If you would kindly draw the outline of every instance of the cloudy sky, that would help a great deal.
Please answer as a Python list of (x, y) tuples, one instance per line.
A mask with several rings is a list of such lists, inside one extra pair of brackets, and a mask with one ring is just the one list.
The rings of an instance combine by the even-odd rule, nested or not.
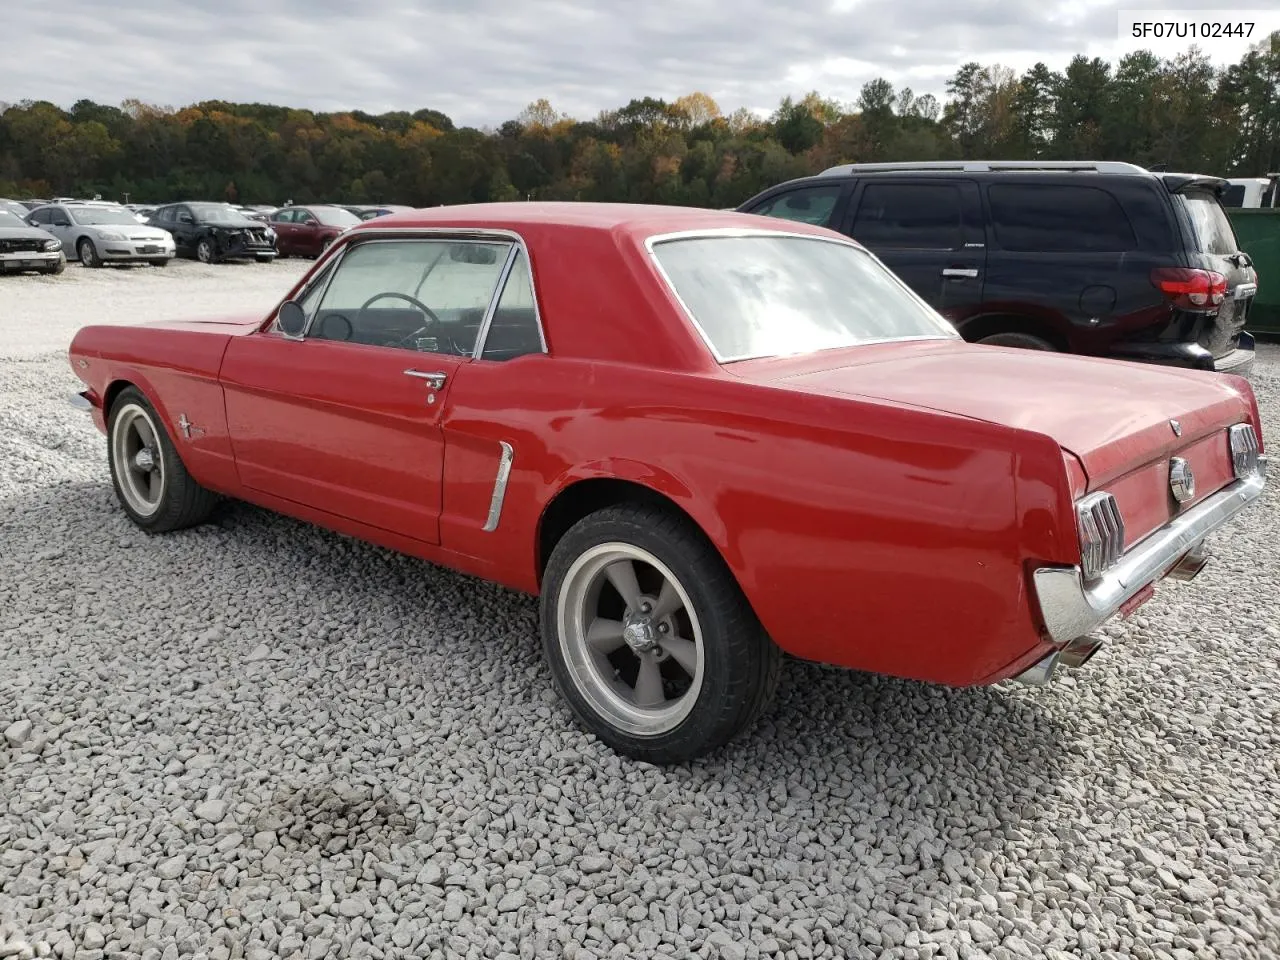
[[(514, 117), (529, 101), (546, 96), (559, 111), (584, 119), (647, 94), (670, 99), (698, 89), (710, 94), (726, 113), (740, 106), (770, 112), (782, 96), (814, 90), (841, 100), (853, 100), (862, 84), (879, 75), (919, 93), (942, 95), (947, 78), (967, 59), (1022, 69), (1041, 59), (1059, 69), (1077, 52), (1111, 58), (1142, 45), (1166, 54), (1184, 48), (1186, 40), (1163, 45), (1120, 37), (1120, 10), (1150, 9), (1155, 20), (1180, 0), (833, 0), (397, 0), (132, 0), (114, 5), (97, 0), (60, 0), (56, 3), (5, 3), (0, 60), (0, 102), (42, 98), (67, 106), (82, 97), (113, 104), (129, 98), (175, 107), (206, 99), (278, 103), (324, 110), (440, 109), (460, 124), (491, 126)], [(1196, 21), (1209, 17), (1258, 20), (1257, 34), (1280, 27), (1280, 12), (1249, 11), (1267, 5), (1247, 0), (1230, 6), (1203, 1), (1181, 4)], [(1217, 62), (1234, 62), (1249, 42), (1209, 40), (1201, 46)]]

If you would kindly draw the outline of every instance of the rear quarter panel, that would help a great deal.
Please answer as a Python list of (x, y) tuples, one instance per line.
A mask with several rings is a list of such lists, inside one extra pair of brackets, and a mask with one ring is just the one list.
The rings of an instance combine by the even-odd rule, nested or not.
[[(673, 373), (608, 363), (533, 357), (504, 364), (472, 365), (460, 371), (449, 400), (443, 545), (466, 556), (488, 556), (490, 577), (537, 592), (539, 517), (557, 494), (584, 478), (617, 476), (657, 490), (679, 504), (714, 542), (774, 641), (797, 657), (917, 679), (961, 685), (987, 681), (1039, 645), (1038, 625), (1026, 591), (1027, 561), (1072, 563), (1071, 545), (1059, 540), (1060, 518), (1071, 509), (1062, 452), (1050, 439), (948, 415), (880, 402), (825, 398), (718, 376)], [(501, 439), (513, 443), (515, 456), (499, 529), (481, 532)]]
[[(237, 487), (218, 372), (229, 336), (254, 328), (235, 324), (192, 323), (161, 326), (90, 326), (81, 329), (73, 339), (68, 356), (74, 373), (88, 385), (96, 423), (104, 432), (109, 411), (105, 404), (123, 385), (131, 384), (139, 388), (156, 410), (190, 474), (202, 485), (226, 494)], [(189, 439), (178, 429), (177, 422), (184, 413), (192, 426)]]

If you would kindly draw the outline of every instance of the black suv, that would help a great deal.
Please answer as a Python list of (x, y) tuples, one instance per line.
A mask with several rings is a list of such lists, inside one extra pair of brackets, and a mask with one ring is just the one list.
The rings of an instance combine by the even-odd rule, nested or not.
[(1254, 338), (1243, 330), (1257, 285), (1253, 264), (1240, 249), (1219, 198), (1228, 183), (1220, 178), (1149, 171), (1133, 164), (1113, 162), (963, 162), (845, 164), (770, 188), (736, 208), (740, 211), (828, 226), (861, 242), (955, 325), (968, 341), (1155, 362), (1245, 375), (1253, 367)]

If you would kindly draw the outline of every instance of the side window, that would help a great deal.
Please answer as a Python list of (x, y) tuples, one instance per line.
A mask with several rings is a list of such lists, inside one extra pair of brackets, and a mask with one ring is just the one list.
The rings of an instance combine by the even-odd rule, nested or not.
[(994, 183), (987, 188), (995, 241), (1000, 248), (1013, 252), (1121, 252), (1136, 249), (1137, 242), (1133, 227), (1120, 204), (1110, 192), (1093, 186)]
[(796, 189), (771, 198), (750, 212), (755, 214), (818, 225), (828, 225), (833, 211), (842, 189), (842, 183)]
[(195, 223), (196, 219), (193, 214), (190, 208), (184, 206), (176, 207), (175, 217), (178, 222), (187, 223)]
[(176, 218), (176, 208), (169, 206), (160, 209), (156, 216), (159, 221), (165, 223), (173, 223)]
[(483, 345), (481, 359), (501, 361), (532, 353), (541, 353), (543, 348), (529, 266), (524, 251), (520, 250), (517, 254), (500, 297)]
[(28, 218), (29, 221), (40, 224), (47, 224), (51, 222), (50, 210), (45, 209), (33, 211)]
[(511, 244), (507, 242), (440, 240), (379, 240), (355, 244), (342, 256), (312, 320), (307, 336), (417, 351), (468, 356), (473, 353), (481, 322), (495, 293)]
[(1221, 201), (1224, 207), (1238, 208), (1243, 206), (1245, 195), (1245, 185), (1241, 184), (1232, 184), (1224, 192), (1222, 196)]
[(301, 224), (313, 224), (317, 223), (316, 218), (307, 211), (301, 210), (293, 212), (293, 222)]
[(868, 184), (863, 190), (851, 233), (853, 238), (871, 248), (900, 249), (950, 250), (963, 247), (961, 192), (954, 184), (922, 183), (908, 184)]

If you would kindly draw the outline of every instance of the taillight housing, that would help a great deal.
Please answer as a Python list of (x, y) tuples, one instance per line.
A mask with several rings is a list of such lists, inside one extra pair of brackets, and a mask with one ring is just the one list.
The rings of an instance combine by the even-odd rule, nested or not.
[(1151, 281), (1176, 309), (1204, 312), (1216, 312), (1227, 295), (1227, 278), (1218, 272), (1198, 269), (1174, 267), (1155, 268), (1151, 274)]
[(1077, 524), (1082, 560), (1082, 574), (1087, 581), (1096, 579), (1117, 562), (1123, 554), (1125, 533), (1124, 524), (1117, 502), (1110, 493), (1097, 492), (1082, 499), (1076, 503)]
[(1259, 469), (1259, 446), (1257, 436), (1251, 424), (1238, 424), (1231, 427), (1229, 431), (1230, 450), (1232, 458), (1234, 473), (1237, 478), (1247, 478), (1257, 473)]

